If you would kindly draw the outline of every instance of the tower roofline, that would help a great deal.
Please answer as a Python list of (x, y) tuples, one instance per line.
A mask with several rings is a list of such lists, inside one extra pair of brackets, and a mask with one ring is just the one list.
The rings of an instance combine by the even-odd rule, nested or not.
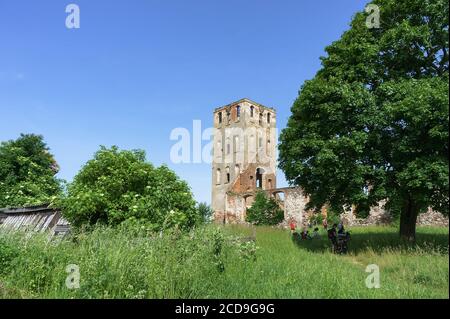
[(215, 108), (214, 112), (216, 112), (222, 109), (228, 108), (244, 102), (247, 102), (256, 106), (273, 111), (274, 113), (275, 111), (276, 110), (272, 107), (269, 107), (256, 102), (247, 98), (243, 98), (239, 100), (226, 105)]

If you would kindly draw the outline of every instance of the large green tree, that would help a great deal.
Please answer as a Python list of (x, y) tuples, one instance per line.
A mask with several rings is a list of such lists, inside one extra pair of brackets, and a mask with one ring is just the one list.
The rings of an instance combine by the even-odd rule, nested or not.
[(327, 203), (337, 210), (356, 204), (358, 215), (367, 215), (369, 208), (382, 200), (386, 200), (386, 207), (400, 216), (400, 236), (414, 242), (417, 216), (429, 207), (448, 215), (449, 191), (448, 117), (449, 113), (448, 37), (449, 15), (448, 2), (443, 0), (378, 0), (371, 2), (380, 8), (380, 28), (369, 28), (365, 21), (370, 18), (367, 12), (356, 13), (351, 23), (351, 28), (343, 34), (341, 38), (326, 48), (327, 56), (322, 58), (322, 67), (313, 79), (305, 82), (291, 110), (292, 114), (280, 138), (280, 166), (290, 183), (301, 186), (311, 199), (310, 206), (316, 209)]
[(55, 176), (58, 171), (58, 166), (52, 154), (50, 154), (42, 136), (30, 134), (23, 134), (16, 140), (12, 140), (0, 143), (0, 207), (9, 207), (42, 204), (50, 203), (61, 191), (61, 186), (60, 182)]
[(140, 150), (120, 150), (116, 147), (109, 148), (101, 147), (92, 160), (88, 162), (74, 178), (73, 182), (68, 187), (67, 196), (62, 200), (63, 214), (74, 226), (89, 225), (100, 223), (114, 226), (130, 219), (137, 220), (152, 224), (157, 229), (167, 228), (177, 225), (182, 228), (188, 228), (198, 223), (200, 218), (190, 189), (186, 182), (180, 180), (178, 176), (166, 166), (155, 167), (150, 163), (146, 161), (145, 152)]

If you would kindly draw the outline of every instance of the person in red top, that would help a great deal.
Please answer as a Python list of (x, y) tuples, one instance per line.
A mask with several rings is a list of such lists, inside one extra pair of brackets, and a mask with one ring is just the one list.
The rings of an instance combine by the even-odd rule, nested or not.
[(291, 233), (294, 233), (296, 229), (296, 227), (295, 223), (293, 219), (291, 219), (290, 223), (290, 227)]

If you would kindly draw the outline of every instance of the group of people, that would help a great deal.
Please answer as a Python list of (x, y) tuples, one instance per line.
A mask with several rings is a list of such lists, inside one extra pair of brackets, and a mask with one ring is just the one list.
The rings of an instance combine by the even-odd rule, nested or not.
[[(301, 240), (318, 239), (320, 238), (319, 229), (318, 227), (314, 228), (313, 232), (311, 234), (310, 231), (306, 227), (302, 229), (303, 230), (299, 233), (297, 233), (296, 229), (296, 225), (294, 221), (291, 221), (290, 224), (291, 233), (295, 236), (299, 236)], [(308, 228), (312, 228), (311, 224)]]
[(348, 249), (348, 243), (350, 239), (350, 234), (347, 230), (346, 232), (343, 224), (342, 222), (338, 224), (333, 224), (333, 226), (327, 231), (328, 237), (332, 244), (333, 252), (341, 254), (346, 253), (347, 253)]
[[(333, 252), (341, 254), (348, 252), (348, 243), (350, 239), (350, 232), (346, 231), (342, 222), (338, 224), (333, 224), (331, 228), (328, 229), (328, 225), (326, 219), (323, 222), (323, 226), (327, 233), (328, 238), (332, 244), (332, 248)], [(300, 233), (301, 234), (297, 233), (296, 228), (295, 222), (291, 219), (290, 226), (291, 232), (295, 238), (296, 237), (302, 240), (320, 239), (319, 227), (315, 227), (312, 233), (305, 226)], [(309, 228), (312, 228), (312, 225), (309, 225)]]

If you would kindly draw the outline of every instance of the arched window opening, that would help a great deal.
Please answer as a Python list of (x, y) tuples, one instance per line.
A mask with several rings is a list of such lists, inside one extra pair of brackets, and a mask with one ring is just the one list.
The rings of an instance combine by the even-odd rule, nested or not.
[(276, 200), (283, 202), (284, 202), (285, 198), (285, 193), (283, 192), (277, 191), (279, 192), (274, 192), (273, 195), (274, 196)]
[(263, 115), (262, 111), (259, 115), (259, 125), (262, 125)]
[(240, 113), (241, 109), (239, 105), (236, 107), (236, 114), (238, 120), (240, 117)]
[(270, 123), (271, 121), (271, 114), (269, 113), (267, 113), (267, 123)]
[(218, 121), (220, 125), (222, 122), (222, 112), (219, 112), (218, 115)]
[(228, 167), (226, 167), (226, 182), (229, 183), (231, 179), (230, 172), (230, 168)]
[(254, 115), (254, 106), (251, 106), (250, 109), (250, 117), (253, 117)]
[(219, 167), (216, 171), (216, 184), (220, 184), (221, 182), (221, 171)]
[(263, 170), (260, 168), (259, 167), (256, 171), (256, 187), (258, 188), (262, 188), (263, 184), (262, 186), (263, 178)]
[(268, 189), (272, 189), (273, 187), (272, 183), (272, 179), (268, 179)]

